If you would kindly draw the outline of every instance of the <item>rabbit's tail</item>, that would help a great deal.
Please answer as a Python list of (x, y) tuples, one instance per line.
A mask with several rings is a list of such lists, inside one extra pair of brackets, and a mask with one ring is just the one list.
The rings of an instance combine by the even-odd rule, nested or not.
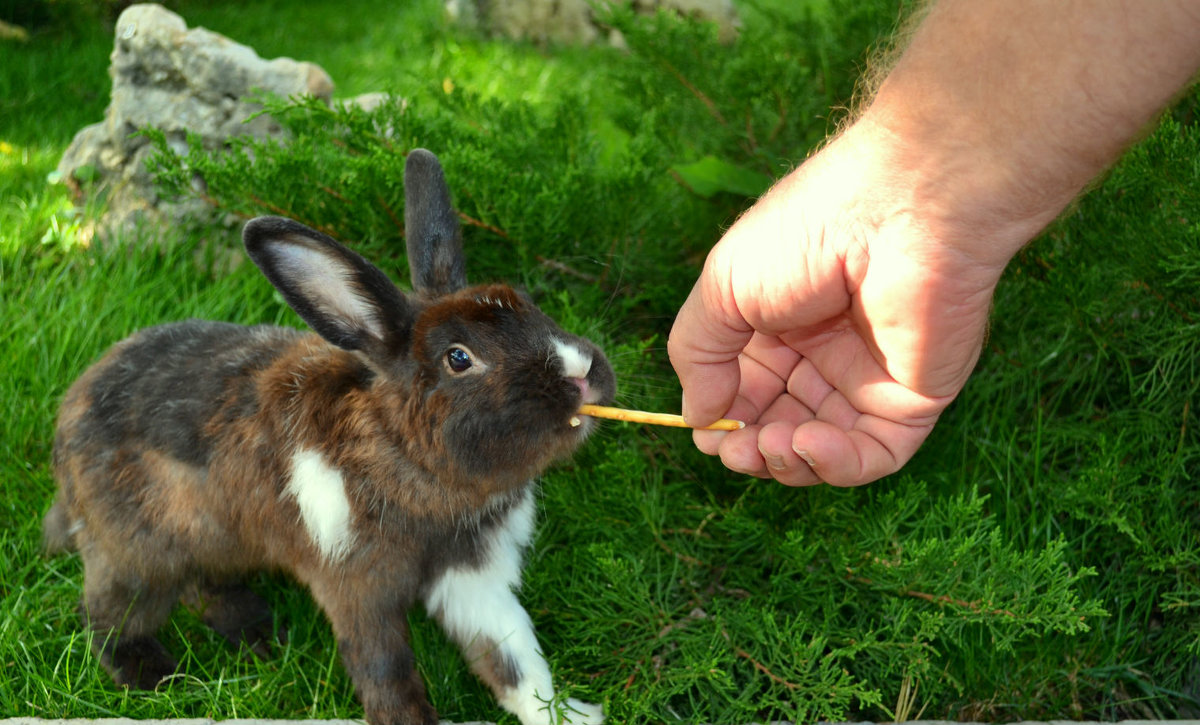
[(59, 496), (43, 518), (42, 537), (43, 548), (46, 554), (51, 555), (68, 552), (75, 550), (72, 527), (69, 516), (61, 496)]

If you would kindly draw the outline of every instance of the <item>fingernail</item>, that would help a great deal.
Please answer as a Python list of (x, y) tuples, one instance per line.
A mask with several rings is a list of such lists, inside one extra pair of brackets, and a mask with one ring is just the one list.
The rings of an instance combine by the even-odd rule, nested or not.
[(681, 412), (682, 416), (686, 419), (687, 418), (688, 408), (686, 394), (681, 394)]
[(811, 455), (808, 451), (800, 449), (794, 449), (794, 452), (811, 467), (815, 466), (815, 462)]
[(786, 465), (784, 460), (781, 456), (769, 455), (764, 454), (764, 459), (768, 467), (774, 470), (779, 471), (786, 470)]

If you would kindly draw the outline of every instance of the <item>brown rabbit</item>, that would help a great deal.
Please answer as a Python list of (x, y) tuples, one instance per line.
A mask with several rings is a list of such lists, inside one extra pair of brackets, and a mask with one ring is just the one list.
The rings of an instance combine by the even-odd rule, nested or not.
[[(190, 321), (144, 329), (119, 343), (70, 387), (61, 406), (53, 451), (59, 494), (43, 525), (48, 549), (77, 548), (84, 564), (83, 614), (95, 633), (97, 655), (118, 684), (151, 689), (177, 665), (154, 635), (183, 596), (198, 596), (204, 619), (220, 633), (263, 650), (271, 619), (265, 603), (241, 583), (251, 571), (284, 570), (304, 584), (329, 618), (344, 662), (371, 724), (437, 723), (407, 640), (407, 609), (420, 601), (461, 647), (472, 668), (494, 691), (501, 705), (527, 724), (558, 721), (551, 678), (528, 615), (514, 595), (535, 518), (533, 478), (582, 443), (594, 421), (575, 415), (580, 403), (611, 401), (615, 390), (614, 371), (596, 345), (563, 331), (525, 296), (503, 285), (467, 287), (458, 225), (439, 163), (431, 152), (412, 150), (405, 168), (407, 241), (414, 293), (406, 296), (377, 268), (325, 235), (285, 218), (265, 217), (248, 222), (243, 235), (248, 254), (317, 335), (287, 328)], [(571, 700), (560, 710), (571, 723), (601, 723), (602, 708)]]

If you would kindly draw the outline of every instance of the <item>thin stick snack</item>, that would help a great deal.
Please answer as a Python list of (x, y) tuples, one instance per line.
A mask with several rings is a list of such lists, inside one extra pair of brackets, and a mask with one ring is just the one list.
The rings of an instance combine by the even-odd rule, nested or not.
[[(684, 421), (683, 416), (672, 414), (654, 413), (588, 404), (583, 404), (579, 409), (579, 414), (602, 418), (664, 426), (691, 428)], [(710, 425), (700, 429), (705, 430), (723, 430), (728, 431), (741, 429), (745, 427), (745, 423), (741, 421), (728, 419), (720, 419)]]

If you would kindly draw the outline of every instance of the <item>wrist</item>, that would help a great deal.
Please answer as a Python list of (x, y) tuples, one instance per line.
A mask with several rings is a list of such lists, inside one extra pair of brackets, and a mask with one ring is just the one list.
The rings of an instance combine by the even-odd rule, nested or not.
[[(968, 269), (979, 285), (994, 284), (1013, 255), (1058, 214), (1074, 194), (1065, 195), (1061, 202), (1049, 199), (1030, 204), (1022, 199), (1019, 182), (1014, 182), (1003, 165), (972, 149), (959, 147), (958, 139), (914, 135), (870, 111), (847, 129), (820, 154), (829, 157), (830, 167), (844, 173), (847, 197), (838, 206), (845, 211), (847, 226), (859, 232), (853, 236), (883, 244), (929, 265), (931, 273), (956, 276)], [(868, 251), (868, 256), (876, 256), (880, 250)]]

